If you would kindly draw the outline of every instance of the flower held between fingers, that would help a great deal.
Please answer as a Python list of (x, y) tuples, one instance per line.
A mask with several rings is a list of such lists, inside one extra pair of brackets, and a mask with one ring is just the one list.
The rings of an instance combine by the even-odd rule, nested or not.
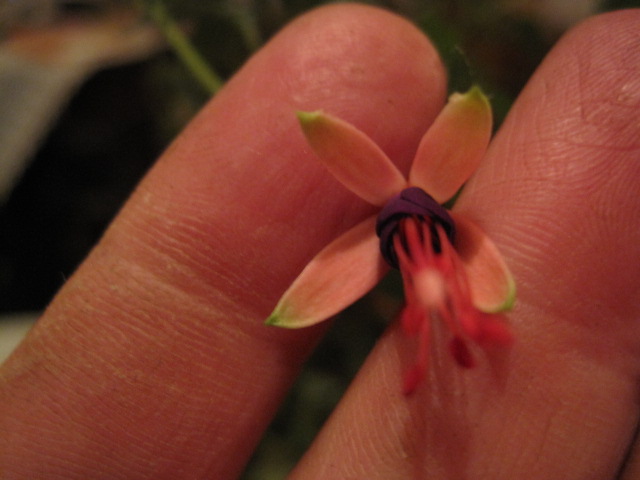
[(320, 160), (339, 182), (366, 201), (381, 208), (378, 214), (366, 219), (326, 246), (306, 267), (285, 293), (267, 320), (267, 324), (290, 328), (309, 326), (331, 317), (361, 297), (377, 284), (389, 267), (400, 268), (407, 302), (400, 315), (403, 331), (417, 339), (418, 347), (414, 363), (405, 376), (404, 391), (411, 394), (427, 371), (431, 325), (433, 321), (443, 322), (451, 333), (450, 347), (454, 358), (460, 366), (471, 367), (475, 363), (467, 341), (505, 343), (511, 342), (511, 333), (495, 314), (510, 309), (515, 299), (515, 283), (505, 263), (494, 244), (479, 227), (466, 217), (447, 210), (441, 205), (453, 197), (479, 165), (490, 140), (492, 121), (490, 105), (481, 91), (475, 87), (465, 94), (454, 94), (421, 140), (407, 180), (378, 146), (362, 132), (346, 122), (321, 112), (299, 113), (299, 120), (306, 138)]

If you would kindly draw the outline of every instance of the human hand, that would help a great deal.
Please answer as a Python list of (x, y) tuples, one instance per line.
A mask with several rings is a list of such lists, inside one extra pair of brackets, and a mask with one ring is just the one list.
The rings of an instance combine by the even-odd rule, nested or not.
[[(312, 159), (292, 112), (325, 108), (364, 130), (405, 170), (420, 138), (444, 103), (446, 81), (436, 53), (421, 34), (406, 22), (376, 9), (343, 5), (318, 10), (293, 23), (256, 55), (202, 112), (157, 163), (81, 268), (66, 284), (31, 334), (0, 371), (0, 478), (234, 478), (239, 474), (310, 350), (325, 330), (323, 325), (293, 332), (265, 327), (262, 322), (291, 280), (319, 248), (371, 211), (334, 180)], [(508, 318), (518, 340), (508, 352), (488, 352), (473, 371), (461, 371), (435, 347), (432, 376), (408, 399), (400, 393), (402, 335), (394, 324), (380, 341), (329, 422), (290, 477), (295, 478), (614, 479), (630, 447), (638, 417), (640, 246), (638, 186), (640, 179), (639, 11), (626, 11), (595, 18), (568, 35), (548, 57), (521, 96), (455, 208), (474, 217), (498, 244), (518, 283), (518, 304)]]

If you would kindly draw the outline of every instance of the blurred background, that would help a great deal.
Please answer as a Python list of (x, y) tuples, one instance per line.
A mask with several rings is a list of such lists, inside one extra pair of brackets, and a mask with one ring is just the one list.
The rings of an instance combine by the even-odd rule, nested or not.
[[(75, 0), (0, 0), (0, 362), (5, 358), (92, 247), (149, 166), (187, 122), (252, 53), (295, 16), (327, 2), (315, 0)], [(389, 0), (364, 2), (390, 9), (412, 20), (434, 41), (450, 71), (450, 90), (464, 90), (475, 82), (491, 95), (498, 125), (532, 72), (562, 33), (580, 20), (601, 11), (640, 6), (640, 0)], [(346, 311), (313, 355), (244, 474), (244, 480), (283, 478), (305, 449), (346, 388), (383, 329), (401, 304), (399, 278), (391, 276), (370, 295)]]

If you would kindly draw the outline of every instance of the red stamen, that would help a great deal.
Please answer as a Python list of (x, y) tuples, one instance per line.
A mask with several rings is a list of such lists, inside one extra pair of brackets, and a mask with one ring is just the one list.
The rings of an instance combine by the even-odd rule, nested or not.
[[(408, 217), (400, 221), (399, 232), (392, 240), (402, 276), (405, 291), (406, 303), (400, 319), (403, 330), (408, 336), (417, 337), (418, 344), (414, 363), (405, 375), (403, 392), (408, 395), (413, 392), (425, 376), (429, 362), (430, 322), (435, 319), (442, 321), (451, 333), (450, 351), (457, 364), (464, 368), (471, 368), (476, 364), (468, 344), (468, 340), (506, 344), (511, 341), (510, 330), (492, 315), (479, 312), (471, 302), (470, 291), (464, 268), (442, 226), (438, 224), (430, 225), (430, 220), (417, 217)], [(434, 247), (434, 230), (437, 237), (438, 252)]]
[(424, 376), (424, 372), (416, 365), (414, 365), (406, 372), (404, 377), (403, 392), (404, 395), (409, 395), (413, 393), (422, 380)]
[(478, 312), (480, 319), (478, 323), (480, 327), (478, 332), (475, 337), (473, 337), (476, 342), (486, 344), (503, 345), (505, 346), (513, 343), (514, 339), (513, 334), (506, 324), (500, 321), (500, 315), (494, 315)]
[(402, 310), (400, 319), (403, 330), (407, 335), (414, 336), (418, 334), (422, 323), (426, 321), (424, 312), (413, 304), (407, 304), (403, 310)]
[(414, 391), (425, 376), (427, 370), (429, 359), (430, 329), (429, 319), (422, 315), (423, 320), (420, 326), (419, 332), (417, 332), (419, 341), (415, 364), (407, 371), (405, 375), (403, 391), (405, 395), (409, 395)]
[(456, 336), (451, 340), (450, 347), (453, 356), (456, 361), (461, 367), (466, 368), (471, 368), (475, 366), (475, 362), (469, 349), (467, 345), (462, 338)]

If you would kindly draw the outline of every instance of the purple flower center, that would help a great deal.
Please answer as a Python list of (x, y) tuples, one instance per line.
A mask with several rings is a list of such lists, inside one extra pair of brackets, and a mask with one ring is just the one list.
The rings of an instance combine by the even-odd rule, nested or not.
[(376, 225), (376, 232), (380, 240), (380, 250), (383, 257), (390, 266), (398, 268), (398, 259), (393, 244), (393, 239), (399, 228), (399, 223), (403, 218), (412, 217), (428, 222), (431, 228), (433, 247), (436, 252), (440, 251), (438, 236), (435, 230), (435, 224), (441, 225), (452, 244), (455, 237), (455, 224), (448, 211), (423, 190), (418, 187), (410, 187), (403, 190), (389, 200), (379, 213)]

